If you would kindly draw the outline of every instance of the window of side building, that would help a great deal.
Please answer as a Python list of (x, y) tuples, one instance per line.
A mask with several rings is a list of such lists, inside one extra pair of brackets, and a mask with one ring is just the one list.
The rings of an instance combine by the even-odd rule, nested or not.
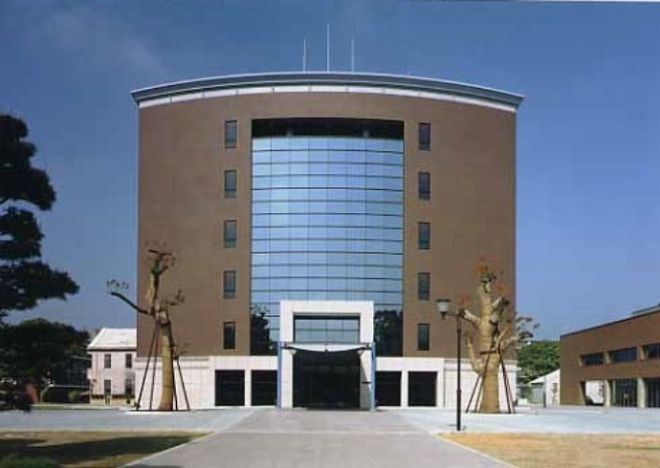
[(431, 149), (431, 127), (430, 123), (419, 123), (419, 149), (427, 151)]
[(223, 279), (223, 297), (226, 299), (234, 299), (236, 294), (236, 271), (225, 271)]
[(125, 368), (127, 369), (131, 369), (133, 366), (133, 357), (131, 353), (126, 353), (125, 356)]
[(426, 222), (418, 222), (418, 248), (421, 250), (430, 250), (430, 223)]
[(423, 324), (418, 324), (418, 351), (428, 351), (430, 348), (430, 328), (429, 324), (421, 323)]
[(237, 124), (236, 120), (225, 121), (225, 149), (233, 149), (237, 147), (237, 131), (238, 133)]
[(236, 198), (237, 188), (237, 171), (233, 170), (228, 170), (224, 172), (224, 197), (231, 199)]
[(224, 222), (224, 248), (236, 248), (237, 230), (237, 224), (236, 220), (228, 220)]
[(643, 351), (644, 359), (656, 359), (660, 358), (660, 343), (653, 343), (655, 344), (644, 345), (643, 347)]
[(637, 360), (637, 347), (632, 347), (628, 348), (620, 349), (609, 351), (609, 362), (612, 363), (633, 362)]
[(225, 350), (235, 350), (235, 338), (236, 326), (235, 322), (224, 322), (223, 327), (223, 346)]
[(111, 364), (112, 362), (112, 355), (108, 353), (107, 353), (105, 354), (104, 355), (104, 368), (109, 369), (113, 366)]
[(431, 190), (431, 182), (430, 173), (426, 172), (419, 172), (418, 175), (418, 195), (419, 199), (424, 200), (430, 200)]
[(605, 361), (604, 353), (594, 353), (583, 355), (580, 358), (582, 366), (590, 366), (603, 365)]
[(430, 273), (426, 272), (419, 272), (418, 275), (418, 299), (428, 301), (430, 298)]

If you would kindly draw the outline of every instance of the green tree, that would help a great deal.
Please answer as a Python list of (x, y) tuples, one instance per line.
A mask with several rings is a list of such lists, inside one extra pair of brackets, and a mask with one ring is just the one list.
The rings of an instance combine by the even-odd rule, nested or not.
[(18, 382), (22, 386), (30, 384), (40, 391), (54, 376), (64, 374), (70, 359), (75, 356), (85, 356), (89, 337), (87, 331), (80, 331), (69, 325), (37, 318), (14, 325), (7, 324), (0, 326), (0, 377)]
[(41, 242), (43, 235), (34, 213), (25, 207), (29, 206), (44, 211), (51, 210), (56, 197), (54, 190), (45, 171), (32, 166), (32, 159), (36, 153), (36, 146), (27, 140), (28, 128), (22, 120), (9, 115), (0, 114), (0, 322), (9, 311), (33, 309), (41, 300), (53, 298), (65, 299), (78, 291), (78, 286), (67, 273), (52, 269), (41, 260)]
[(547, 340), (545, 341), (537, 341), (521, 347), (518, 351), (518, 382), (524, 385), (539, 377), (547, 374), (559, 368), (559, 342)]

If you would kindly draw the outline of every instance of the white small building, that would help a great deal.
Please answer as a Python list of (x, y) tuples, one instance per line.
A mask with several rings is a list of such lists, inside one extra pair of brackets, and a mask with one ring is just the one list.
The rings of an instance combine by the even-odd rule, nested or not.
[(555, 406), (560, 404), (560, 370), (558, 369), (529, 382), (532, 388), (531, 402), (535, 404), (544, 404), (548, 406)]
[(94, 404), (117, 405), (132, 405), (135, 395), (135, 376), (134, 365), (136, 354), (136, 346), (137, 338), (136, 329), (102, 328), (89, 345), (87, 349), (91, 359), (91, 367), (88, 371), (88, 376), (90, 387), (90, 403)]

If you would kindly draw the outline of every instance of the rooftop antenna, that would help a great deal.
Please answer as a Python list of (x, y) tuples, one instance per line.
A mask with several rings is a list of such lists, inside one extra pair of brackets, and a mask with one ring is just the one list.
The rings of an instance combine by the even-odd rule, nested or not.
[(326, 40), (327, 44), (326, 51), (326, 67), (328, 73), (330, 70), (330, 23), (327, 23)]
[(302, 68), (303, 72), (306, 72), (307, 70), (306, 64), (307, 54), (307, 48), (306, 37), (303, 42), (303, 49), (302, 64)]
[(353, 37), (351, 40), (351, 72), (354, 73), (355, 71), (355, 42)]

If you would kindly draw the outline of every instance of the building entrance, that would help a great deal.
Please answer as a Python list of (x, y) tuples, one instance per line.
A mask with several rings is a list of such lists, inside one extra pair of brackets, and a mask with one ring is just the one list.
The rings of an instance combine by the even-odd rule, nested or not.
[(321, 352), (301, 350), (297, 350), (293, 358), (293, 407), (336, 409), (356, 409), (360, 407), (360, 358), (357, 350), (334, 352)]

